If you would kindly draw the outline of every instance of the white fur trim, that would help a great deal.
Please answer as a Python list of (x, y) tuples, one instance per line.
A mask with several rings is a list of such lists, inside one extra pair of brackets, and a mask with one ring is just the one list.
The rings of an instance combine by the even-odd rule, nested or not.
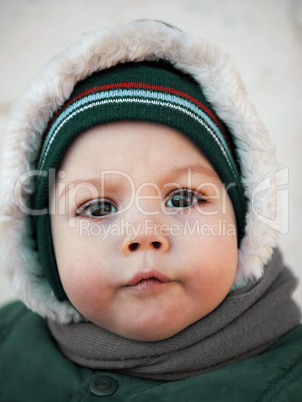
[[(169, 60), (178, 68), (191, 74), (201, 85), (207, 98), (213, 105), (218, 115), (230, 128), (234, 136), (241, 162), (243, 182), (248, 200), (252, 199), (254, 188), (266, 178), (277, 171), (274, 147), (265, 128), (247, 97), (239, 76), (228, 58), (217, 47), (201, 38), (195, 37), (155, 21), (143, 21), (124, 24), (86, 34), (81, 42), (73, 45), (48, 63), (14, 106), (7, 129), (2, 164), (2, 181), (0, 209), (1, 213), (0, 228), (1, 232), (0, 247), (2, 266), (11, 278), (12, 286), (18, 296), (29, 308), (43, 316), (65, 323), (80, 320), (80, 316), (68, 302), (58, 302), (42, 273), (30, 227), (28, 216), (22, 212), (18, 206), (33, 190), (33, 184), (16, 187), (16, 182), (23, 173), (30, 170), (30, 163), (35, 160), (40, 144), (40, 139), (47, 123), (57, 109), (70, 95), (76, 83), (94, 72), (128, 61), (155, 60), (161, 58)], [(260, 221), (253, 212), (250, 202), (247, 216), (246, 233), (239, 251), (237, 281), (245, 278), (259, 278), (263, 271), (263, 265), (268, 261), (277, 242), (277, 232)], [(259, 193), (254, 198), (254, 208), (268, 219), (273, 221), (276, 213), (276, 194), (273, 188)]]

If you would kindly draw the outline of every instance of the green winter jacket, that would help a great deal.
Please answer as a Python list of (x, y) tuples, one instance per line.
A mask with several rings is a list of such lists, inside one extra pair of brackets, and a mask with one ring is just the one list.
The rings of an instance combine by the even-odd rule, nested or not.
[(180, 381), (168, 382), (148, 380), (84, 368), (69, 361), (59, 351), (48, 329), (46, 321), (19, 302), (14, 302), (0, 309), (0, 402), (57, 402), (66, 401), (79, 402), (108, 401), (112, 402), (177, 401), (195, 402), (222, 401), (242, 402), (255, 401), (302, 401), (302, 325), (296, 327), (263, 354), (219, 370)]

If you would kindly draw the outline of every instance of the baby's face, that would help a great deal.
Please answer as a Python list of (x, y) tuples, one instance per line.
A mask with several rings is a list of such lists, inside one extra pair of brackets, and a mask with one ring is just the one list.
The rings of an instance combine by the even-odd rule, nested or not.
[(209, 162), (192, 142), (176, 130), (168, 127), (144, 122), (118, 122), (95, 127), (80, 135), (69, 149), (64, 159), (53, 193), (51, 223), (56, 258), (62, 284), (71, 303), (83, 316), (100, 326), (119, 335), (136, 340), (151, 341), (161, 340), (174, 335), (211, 312), (223, 301), (233, 284), (237, 265), (237, 244), (235, 216), (231, 202), (219, 178)]

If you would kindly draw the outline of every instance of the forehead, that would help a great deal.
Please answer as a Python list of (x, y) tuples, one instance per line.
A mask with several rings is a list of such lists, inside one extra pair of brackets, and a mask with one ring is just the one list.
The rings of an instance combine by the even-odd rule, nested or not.
[(211, 164), (198, 147), (188, 138), (177, 130), (167, 126), (146, 122), (123, 121), (119, 122), (109, 123), (91, 128), (80, 135), (69, 148), (65, 155), (61, 166), (61, 170), (69, 171), (73, 170), (74, 172), (92, 169), (117, 169), (126, 171), (136, 169), (139, 167), (148, 167), (154, 169), (176, 168), (186, 164), (200, 164), (206, 168), (213, 171), (216, 175), (215, 171)]

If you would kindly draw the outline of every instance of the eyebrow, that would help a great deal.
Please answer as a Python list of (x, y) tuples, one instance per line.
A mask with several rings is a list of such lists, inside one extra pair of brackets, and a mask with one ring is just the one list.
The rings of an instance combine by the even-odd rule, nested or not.
[(172, 168), (171, 171), (163, 176), (163, 181), (169, 181), (178, 177), (185, 175), (183, 174), (188, 174), (188, 172), (197, 173), (207, 176), (212, 179), (219, 180), (219, 177), (215, 170), (212, 169), (205, 166), (203, 166), (197, 163), (179, 167)]
[[(68, 182), (68, 183), (64, 188), (59, 196), (59, 199), (63, 198), (70, 190), (75, 189), (80, 185), (83, 184), (87, 184), (92, 187), (99, 192), (101, 187), (101, 182), (100, 177), (94, 177), (92, 178), (80, 178), (76, 180)], [(113, 188), (121, 188), (120, 184), (116, 183), (114, 183), (114, 179), (112, 182), (111, 180), (110, 186)]]
[[(179, 166), (173, 168), (167, 173), (162, 176), (160, 180), (163, 183), (172, 182), (170, 181), (189, 173), (187, 172), (198, 173), (207, 176), (212, 179), (219, 180), (219, 176), (217, 174), (214, 170), (196, 163), (188, 165), (179, 167)], [(69, 182), (64, 188), (61, 193), (59, 197), (60, 199), (64, 196), (70, 191), (71, 187), (75, 188), (81, 184), (87, 184), (93, 186), (96, 190), (100, 191), (101, 182), (99, 176), (98, 178), (81, 178), (74, 181)], [(113, 181), (110, 182), (110, 187), (120, 189), (120, 184)]]

